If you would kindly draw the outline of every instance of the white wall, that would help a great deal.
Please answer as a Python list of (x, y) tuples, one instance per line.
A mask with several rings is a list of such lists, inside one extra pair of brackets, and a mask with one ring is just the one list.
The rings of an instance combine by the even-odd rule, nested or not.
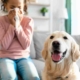
[[(52, 28), (52, 31), (60, 30), (60, 28), (61, 26), (59, 25), (64, 25), (64, 20), (62, 23), (58, 17), (59, 15), (59, 11), (63, 8), (65, 7), (65, 2), (67, 1), (63, 0), (51, 0), (52, 10), (51, 9), (52, 21), (52, 26), (51, 24)], [(64, 28), (61, 30), (66, 30)], [(63, 27), (64, 27), (65, 26), (63, 26)]]
[[(46, 6), (49, 10), (47, 14), (46, 13), (46, 17), (49, 17), (49, 19), (37, 19), (33, 18), (34, 20), (35, 25), (35, 29), (38, 31), (49, 31), (50, 23), (50, 6)], [(28, 14), (33, 17), (43, 17), (41, 13), (40, 14), (40, 9), (45, 6), (33, 5), (29, 5), (28, 8)], [(47, 4), (51, 3), (50, 2), (50, 0), (37, 0), (38, 3)]]
[[(50, 30), (52, 32), (58, 30), (59, 30), (60, 25), (64, 23), (60, 23), (59, 20), (58, 16), (59, 14), (59, 10), (64, 7), (65, 3), (65, 0), (36, 0), (40, 3), (46, 3), (44, 4), (50, 3), (51, 4), (50, 7), (46, 7), (50, 10), (49, 11), (47, 14), (48, 17), (50, 17), (50, 20), (44, 20), (34, 19), (35, 23), (35, 28), (38, 30), (42, 31), (46, 31)], [(40, 10), (42, 6), (31, 6), (27, 7), (29, 8), (29, 15), (35, 16), (33, 15), (38, 16), (42, 16), (39, 11)]]

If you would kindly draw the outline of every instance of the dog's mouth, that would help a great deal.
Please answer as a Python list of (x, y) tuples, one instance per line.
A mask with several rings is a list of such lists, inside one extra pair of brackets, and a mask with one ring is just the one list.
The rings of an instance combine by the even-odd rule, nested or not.
[(67, 51), (66, 49), (62, 54), (62, 52), (58, 50), (53, 50), (55, 51), (51, 52), (51, 57), (54, 62), (58, 62), (63, 59), (63, 58), (65, 55)]

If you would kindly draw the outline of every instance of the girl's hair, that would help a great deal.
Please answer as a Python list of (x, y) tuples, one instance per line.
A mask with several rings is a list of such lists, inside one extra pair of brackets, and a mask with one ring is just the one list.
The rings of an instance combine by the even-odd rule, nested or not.
[[(6, 10), (4, 4), (5, 6), (5, 2), (6, 3), (10, 0), (1, 0), (2, 3), (1, 8), (4, 12)], [(24, 0), (24, 11), (27, 12), (27, 0)], [(28, 1), (29, 1), (30, 0), (28, 0)]]

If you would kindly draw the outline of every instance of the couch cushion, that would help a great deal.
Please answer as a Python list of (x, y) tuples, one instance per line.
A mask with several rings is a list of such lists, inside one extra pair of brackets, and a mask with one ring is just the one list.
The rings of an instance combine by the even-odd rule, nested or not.
[(43, 47), (45, 41), (49, 34), (49, 32), (34, 32), (33, 38), (34, 42), (35, 49), (36, 51), (36, 58), (41, 58), (42, 57), (41, 54)]
[(73, 35), (71, 36), (75, 39), (79, 46), (80, 46), (80, 35)]
[(34, 46), (34, 43), (33, 38), (30, 46), (30, 56), (32, 59), (36, 58), (36, 54)]

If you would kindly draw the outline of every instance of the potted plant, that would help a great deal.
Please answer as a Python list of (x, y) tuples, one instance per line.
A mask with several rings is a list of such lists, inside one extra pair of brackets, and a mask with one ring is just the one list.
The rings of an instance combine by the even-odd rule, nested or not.
[(45, 13), (49, 11), (48, 10), (46, 7), (42, 7), (40, 11), (41, 12), (44, 17), (45, 15)]

